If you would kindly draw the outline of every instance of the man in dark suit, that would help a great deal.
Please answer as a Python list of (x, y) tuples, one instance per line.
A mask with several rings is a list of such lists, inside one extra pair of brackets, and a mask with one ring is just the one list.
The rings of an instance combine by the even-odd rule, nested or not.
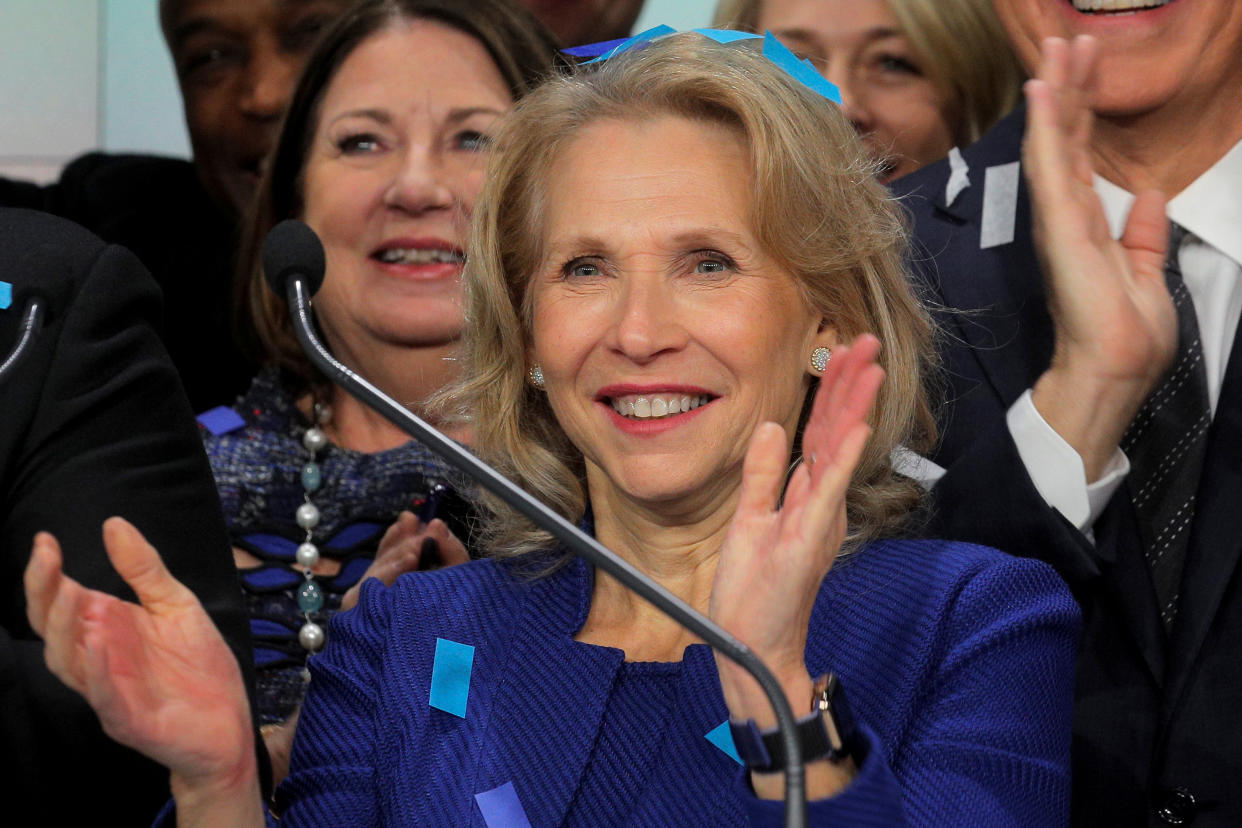
[[(1094, 35), (1100, 55), (1092, 78), (1062, 66), (1054, 87), (1085, 96), (1095, 114), (1062, 125), (1083, 146), (1060, 160), (1073, 169), (1076, 191), (1031, 193), (1024, 178), (1040, 148), (1021, 149), (1026, 110), (1009, 117), (969, 150), (895, 183), (913, 214), (917, 249), (914, 268), (941, 315), (949, 400), (942, 412), (943, 441), (932, 459), (944, 469), (933, 490), (938, 532), (1052, 562), (1075, 590), (1085, 612), (1076, 691), (1074, 818), (1080, 825), (1242, 825), (1242, 603), (1242, 539), (1237, 512), (1242, 499), (1242, 350), (1234, 346), (1242, 297), (1242, 5), (1231, 0), (1125, 1), (1117, 11), (1079, 11), (1079, 0), (994, 0), (998, 12), (1027, 70), (1036, 72), (1042, 38)], [(1037, 252), (1038, 231), (1057, 221), (1079, 221), (1082, 236), (1121, 236), (1099, 261), (1062, 247)], [(1164, 204), (1155, 189), (1168, 196), (1167, 215), (1176, 224), (1167, 280), (1146, 278), (1127, 265), (1162, 252), (1150, 226)], [(1157, 421), (1174, 439), (1152, 452), (1149, 437)]]
[(46, 186), (0, 179), (0, 205), (42, 210), (71, 219), (108, 241), (131, 249), (155, 277), (164, 294), (165, 343), (196, 411), (229, 402), (245, 389), (258, 368), (233, 339), (231, 311), (238, 226), (257, 185), (261, 168), (300, 70), (320, 32), (343, 12), (348, 0), (160, 0), (160, 20), (180, 84), (194, 161), (149, 156), (90, 153), (69, 163), (56, 183)]
[(251, 661), (248, 625), (219, 503), (192, 413), (155, 327), (159, 311), (159, 291), (134, 256), (61, 219), (30, 211), (0, 208), (0, 364), (14, 350), (29, 297), (41, 295), (47, 307), (44, 321), (24, 355), (0, 378), (0, 595), (0, 750), (5, 766), (0, 772), (8, 824), (35, 824), (23, 816), (41, 814), (39, 822), (74, 824), (107, 816), (118, 825), (148, 824), (168, 795), (168, 771), (105, 737), (90, 706), (51, 675), (43, 663), (43, 647), (27, 623), (22, 578), (36, 531), (55, 533), (65, 552), (65, 570), (83, 583), (132, 600), (132, 593), (110, 566), (102, 544), (101, 523), (111, 515), (127, 517), (162, 551), (172, 573), (194, 591), (231, 645), (249, 682)]

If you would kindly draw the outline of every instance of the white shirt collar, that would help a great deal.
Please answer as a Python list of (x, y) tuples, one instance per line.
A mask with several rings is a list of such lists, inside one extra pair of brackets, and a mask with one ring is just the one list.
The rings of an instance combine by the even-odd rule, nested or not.
[[(1242, 266), (1242, 142), (1239, 142), (1211, 167), (1168, 203), (1167, 214), (1191, 233)], [(1096, 174), (1094, 183), (1114, 237), (1120, 237), (1133, 200), (1134, 195)]]

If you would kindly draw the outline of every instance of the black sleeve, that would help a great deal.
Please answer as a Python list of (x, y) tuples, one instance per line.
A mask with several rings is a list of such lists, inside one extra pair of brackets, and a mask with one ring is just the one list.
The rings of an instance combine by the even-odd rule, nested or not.
[(40, 211), (67, 218), (85, 226), (93, 228), (86, 211), (85, 203), (88, 199), (88, 182), (95, 171), (107, 162), (107, 156), (101, 153), (88, 153), (67, 164), (56, 181), (42, 185), (31, 182), (0, 177), (0, 207), (22, 208)]
[(934, 459), (946, 468), (945, 474), (932, 488), (931, 533), (941, 537), (992, 546), (1017, 556), (1042, 560), (1053, 566), (1077, 595), (1101, 575), (1101, 567), (1096, 548), (1080, 531), (1044, 500), (1027, 473), (1003, 416), (989, 423), (979, 423), (973, 444), (965, 451), (952, 458), (939, 456)]
[(86, 703), (58, 683), (42, 666), (41, 645), (26, 622), (22, 575), (35, 532), (52, 530), (65, 550), (65, 572), (90, 587), (133, 599), (108, 562), (102, 545), (101, 522), (112, 514), (128, 518), (159, 549), (173, 574), (196, 593), (235, 651), (249, 684), (252, 672), (247, 623), (218, 500), (190, 408), (154, 327), (159, 313), (158, 290), (137, 260), (125, 249), (106, 245), (72, 225), (19, 211), (0, 211), (0, 262), (5, 262), (5, 280), (13, 283), (14, 303), (0, 322), (0, 354), (12, 347), (12, 329), (25, 294), (37, 290), (49, 299), (50, 313), (33, 351), (0, 386), (0, 585), (6, 605), (0, 609), (0, 733), (11, 767), (3, 776), (23, 800), (44, 808), (52, 802), (59, 818), (121, 815), (120, 824), (147, 822), (167, 796), (167, 772), (105, 738)]

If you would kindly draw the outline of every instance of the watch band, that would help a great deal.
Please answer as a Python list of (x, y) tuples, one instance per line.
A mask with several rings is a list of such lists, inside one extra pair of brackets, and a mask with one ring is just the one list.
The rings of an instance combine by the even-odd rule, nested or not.
[[(811, 713), (797, 720), (797, 737), (803, 763), (824, 759), (841, 761), (854, 755), (857, 730), (840, 683), (835, 674), (828, 674), (815, 681)], [(780, 731), (776, 728), (760, 731), (754, 721), (737, 722), (730, 720), (729, 725), (735, 748), (748, 769), (759, 772), (774, 772), (784, 770), (786, 764)]]

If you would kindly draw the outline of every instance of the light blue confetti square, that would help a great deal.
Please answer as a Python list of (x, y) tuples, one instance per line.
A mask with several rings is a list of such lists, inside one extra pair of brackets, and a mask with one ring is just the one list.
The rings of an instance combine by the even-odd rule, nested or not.
[(512, 781), (498, 787), (475, 795), (476, 802), (481, 812), (487, 828), (532, 828), (519, 799)]
[(723, 752), (739, 765), (743, 764), (735, 746), (729, 726), (728, 719), (705, 735), (706, 739)]
[(437, 638), (429, 700), (430, 706), (465, 719), (475, 647), (440, 638)]
[(700, 28), (692, 30), (714, 41), (722, 44), (726, 44), (741, 40), (757, 39), (761, 36), (753, 33), (734, 30), (705, 28)]
[(590, 61), (586, 61), (581, 65), (586, 65), (605, 61), (617, 55), (630, 50), (643, 43), (656, 38), (676, 33), (676, 30), (669, 26), (661, 24), (634, 35), (606, 53)]
[(792, 77), (819, 94), (840, 105), (842, 100), (838, 87), (823, 77), (809, 61), (799, 58), (783, 44), (769, 31), (764, 36), (763, 55), (780, 67)]
[(0, 281), (0, 311), (10, 307), (12, 303), (12, 284), (5, 281)]

